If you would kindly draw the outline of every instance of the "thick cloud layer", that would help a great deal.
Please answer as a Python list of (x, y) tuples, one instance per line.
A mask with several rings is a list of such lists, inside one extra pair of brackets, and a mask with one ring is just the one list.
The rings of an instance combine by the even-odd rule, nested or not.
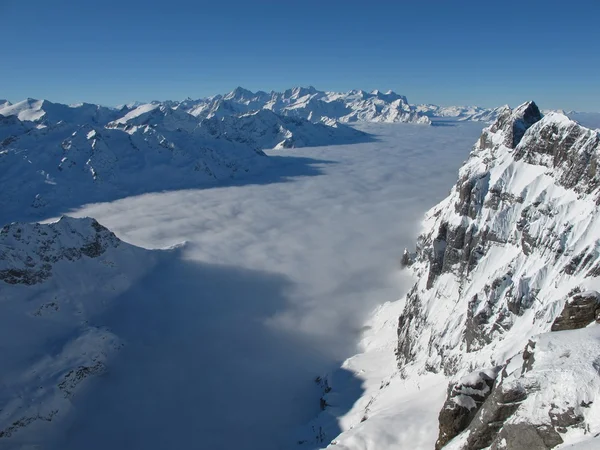
[[(184, 242), (184, 261), (156, 272), (143, 289), (131, 297), (162, 296), (162, 303), (148, 298), (147, 311), (124, 303), (121, 322), (112, 326), (130, 342), (112, 381), (103, 381), (90, 399), (83, 399), (67, 440), (73, 448), (93, 440), (98, 447), (126, 442), (133, 448), (163, 448), (167, 441), (183, 445), (208, 434), (207, 448), (231, 448), (227, 430), (235, 429), (250, 441), (246, 444), (236, 439), (235, 449), (276, 448), (291, 427), (318, 411), (318, 396), (310, 379), (354, 352), (357, 337), (368, 313), (378, 304), (399, 298), (407, 284), (398, 268), (403, 247), (413, 247), (423, 213), (446, 195), (456, 178), (457, 171), (481, 131), (482, 124), (460, 123), (455, 126), (365, 125), (361, 127), (379, 137), (377, 142), (270, 152), (277, 155), (313, 158), (316, 175), (291, 177), (287, 181), (145, 195), (105, 204), (91, 205), (75, 212), (75, 216), (93, 216), (127, 242), (150, 248), (162, 248)], [(171, 326), (155, 325), (160, 310), (169, 316)], [(126, 319), (140, 312), (137, 329)], [(120, 438), (112, 442), (103, 431), (108, 428)], [(153, 437), (135, 441), (146, 427)]]

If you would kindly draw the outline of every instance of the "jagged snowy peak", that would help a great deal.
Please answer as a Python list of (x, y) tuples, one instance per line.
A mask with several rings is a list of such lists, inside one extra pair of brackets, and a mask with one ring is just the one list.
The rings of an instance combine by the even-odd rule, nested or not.
[(71, 399), (86, 385), (88, 378), (104, 373), (108, 358), (123, 345), (109, 329), (91, 325), (93, 319), (101, 314), (142, 276), (156, 264), (156, 251), (149, 251), (126, 244), (92, 218), (77, 219), (64, 217), (55, 223), (47, 224), (11, 223), (0, 230), (0, 302), (3, 306), (3, 313), (0, 319), (0, 339), (11, 344), (0, 348), (2, 363), (2, 382), (0, 386), (0, 447), (13, 448), (28, 441), (32, 437), (39, 441), (45, 432), (71, 408)]
[(73, 125), (63, 122), (6, 139), (0, 145), (0, 186), (3, 192), (0, 202), (1, 215), (6, 221), (18, 217), (44, 217), (86, 203), (110, 200), (140, 193), (203, 186), (219, 180), (234, 178), (261, 168), (267, 163), (265, 154), (248, 146), (224, 139), (215, 139), (199, 129), (195, 133), (179, 128), (183, 121), (173, 120), (173, 116), (184, 114), (193, 120), (187, 113), (169, 110), (161, 111), (158, 107), (144, 114), (138, 114), (125, 123), (113, 123), (111, 128)]
[[(398, 329), (398, 359), (405, 377), (427, 372), (441, 372), (451, 377), (462, 376), (470, 372), (502, 365), (511, 358), (516, 361), (530, 339), (541, 333), (547, 333), (573, 293), (600, 288), (600, 243), (597, 231), (600, 226), (598, 206), (600, 179), (596, 173), (597, 160), (600, 153), (600, 139), (597, 132), (585, 128), (561, 114), (554, 113), (543, 117), (535, 104), (529, 101), (513, 111), (506, 107), (492, 126), (485, 130), (459, 175), (459, 181), (448, 198), (429, 212), (425, 224), (426, 232), (419, 238), (414, 269), (419, 280), (408, 295)], [(550, 447), (548, 438), (560, 443), (580, 433), (569, 429), (574, 423), (560, 429), (551, 419), (553, 414), (574, 414), (579, 418), (575, 424), (597, 425), (567, 389), (549, 405), (530, 399), (530, 391), (523, 394), (539, 410), (535, 417), (526, 412), (534, 406), (518, 408), (519, 413), (497, 429), (483, 438), (487, 446), (506, 438), (517, 449), (514, 430), (507, 424), (526, 423)], [(600, 400), (597, 382), (581, 386), (588, 401)], [(572, 382), (591, 368), (574, 366), (569, 376)], [(555, 368), (548, 383), (565, 378), (560, 368)], [(568, 353), (561, 356), (556, 343), (554, 352), (545, 358), (569, 358)], [(470, 441), (455, 448), (482, 448)], [(563, 338), (558, 335), (540, 339), (560, 342)], [(552, 428), (544, 437), (540, 427)], [(503, 375), (500, 383), (508, 383), (508, 377)], [(577, 339), (587, 339), (574, 330)], [(571, 364), (580, 358), (574, 352)], [(490, 405), (486, 411), (496, 411)]]
[(406, 98), (391, 91), (384, 93), (377, 91), (370, 93), (358, 90), (341, 93), (319, 91), (310, 85), (308, 88), (298, 87), (281, 92), (273, 92), (269, 93), (261, 92), (254, 93), (242, 88), (237, 88), (228, 94), (194, 102), (186, 102), (184, 107), (193, 115), (204, 118), (221, 117), (232, 115), (241, 115), (261, 109), (267, 109), (281, 115), (298, 117), (317, 122), (329, 119), (333, 119), (342, 122), (367, 121), (384, 122), (406, 122), (427, 124), (431, 121), (409, 105)]
[(216, 117), (202, 121), (201, 128), (216, 138), (221, 138), (248, 145), (256, 149), (268, 149), (273, 148), (277, 149), (310, 146), (319, 146), (363, 141), (368, 140), (369, 135), (353, 128), (337, 123), (330, 124), (316, 123), (303, 119), (280, 116), (268, 110), (262, 110), (240, 116), (227, 116), (220, 119)]
[(267, 101), (271, 98), (271, 94), (261, 91), (254, 93), (241, 87), (238, 87), (223, 97), (224, 100), (231, 100), (237, 103), (246, 105), (251, 109), (259, 109), (261, 104)]
[(415, 107), (418, 112), (430, 118), (445, 119), (449, 119), (461, 121), (469, 120), (473, 121), (490, 122), (495, 121), (502, 107), (494, 108), (483, 108), (475, 106), (451, 106), (447, 107), (430, 104), (422, 104)]
[(150, 126), (154, 128), (160, 126), (169, 131), (181, 131), (192, 132), (198, 127), (199, 123), (198, 119), (184, 111), (180, 109), (174, 109), (159, 103), (151, 103), (141, 105), (130, 111), (121, 117), (107, 124), (107, 128), (119, 128), (131, 133), (135, 132), (139, 127)]
[(7, 116), (16, 116), (23, 121), (28, 121), (46, 124), (55, 124), (61, 121), (80, 125), (87, 124), (94, 124), (103, 125), (119, 117), (120, 111), (118, 110), (97, 105), (85, 103), (74, 105), (66, 105), (58, 103), (54, 103), (47, 100), (38, 100), (30, 98), (17, 103), (2, 107), (0, 104), (0, 115)]
[(258, 105), (254, 110), (247, 104), (230, 99), (226, 99), (220, 96), (218, 96), (204, 102), (195, 102), (194, 106), (187, 110), (190, 114), (201, 119), (211, 118), (215, 117), (220, 118), (232, 115), (241, 115), (261, 108)]

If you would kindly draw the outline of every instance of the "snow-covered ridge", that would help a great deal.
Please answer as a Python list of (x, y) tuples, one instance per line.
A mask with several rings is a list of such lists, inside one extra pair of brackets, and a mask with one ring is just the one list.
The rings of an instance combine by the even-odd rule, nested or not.
[(3, 307), (0, 322), (0, 340), (12, 343), (0, 349), (2, 364), (2, 382), (0, 386), (0, 446), (13, 448), (19, 444), (27, 443), (30, 436), (40, 441), (40, 436), (49, 431), (55, 421), (60, 420), (71, 407), (71, 399), (85, 386), (89, 378), (104, 372), (108, 360), (122, 345), (118, 337), (108, 329), (92, 325), (94, 317), (102, 313), (156, 263), (156, 251), (148, 251), (122, 242), (112, 233), (92, 218), (77, 219), (64, 217), (57, 222), (48, 224), (13, 223), (0, 230), (0, 303)]

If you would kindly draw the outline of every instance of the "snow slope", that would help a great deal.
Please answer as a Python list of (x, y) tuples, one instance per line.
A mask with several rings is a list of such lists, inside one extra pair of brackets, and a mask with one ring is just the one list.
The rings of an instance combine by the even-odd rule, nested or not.
[(18, 103), (5, 105), (0, 105), (0, 115), (7, 116), (16, 116), (19, 120), (36, 122), (43, 124), (55, 124), (61, 121), (77, 124), (103, 125), (119, 116), (122, 111), (98, 105), (85, 103), (73, 105), (66, 105), (58, 103), (54, 103), (47, 100), (38, 100), (29, 98)]
[[(597, 363), (599, 325), (595, 325), (600, 257), (597, 162), (600, 151), (599, 133), (585, 128), (560, 113), (551, 113), (542, 117), (536, 105), (528, 102), (513, 110), (505, 107), (494, 124), (485, 130), (459, 173), (459, 180), (448, 197), (426, 215), (423, 234), (419, 237), (416, 253), (406, 252), (402, 262), (411, 266), (417, 280), (405, 299), (381, 307), (363, 341), (364, 352), (343, 365), (365, 379), (363, 396), (341, 420), (345, 429), (332, 448), (369, 449), (401, 448), (409, 441), (412, 448), (439, 448), (458, 435), (446, 448), (546, 448), (591, 440), (600, 430), (596, 410), (600, 397)], [(444, 402), (447, 382), (455, 386), (473, 386), (466, 396), (457, 391)], [(573, 319), (587, 311), (577, 304), (587, 304), (589, 328), (578, 329)], [(492, 389), (481, 384), (480, 372), (499, 375)], [(413, 409), (424, 410), (420, 426), (413, 426)], [(328, 409), (311, 425), (314, 429), (328, 422)], [(415, 385), (428, 384), (427, 396), (415, 394)], [(343, 395), (343, 386), (323, 396), (328, 404), (330, 395)], [(398, 342), (393, 356), (390, 343)]]

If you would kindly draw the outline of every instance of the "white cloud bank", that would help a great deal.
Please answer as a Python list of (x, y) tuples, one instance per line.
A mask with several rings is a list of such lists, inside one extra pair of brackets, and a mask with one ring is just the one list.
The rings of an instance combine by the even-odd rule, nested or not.
[(292, 428), (318, 412), (318, 396), (312, 378), (354, 352), (358, 333), (370, 311), (378, 304), (399, 298), (406, 284), (398, 270), (403, 247), (413, 247), (423, 213), (446, 195), (456, 179), (457, 170), (481, 132), (482, 124), (462, 123), (452, 126), (379, 125), (371, 124), (360, 126), (378, 136), (378, 142), (269, 152), (274, 154), (313, 158), (322, 175), (294, 177), (288, 181), (152, 194), (84, 207), (73, 215), (94, 217), (127, 242), (149, 248), (162, 248), (186, 241), (183, 262), (157, 270), (138, 291), (129, 295), (147, 303), (124, 303), (112, 328), (129, 342), (110, 375), (76, 405), (77, 415), (65, 436), (57, 440), (63, 450), (84, 445), (89, 449), (124, 446), (131, 449), (180, 448), (278, 449)]

